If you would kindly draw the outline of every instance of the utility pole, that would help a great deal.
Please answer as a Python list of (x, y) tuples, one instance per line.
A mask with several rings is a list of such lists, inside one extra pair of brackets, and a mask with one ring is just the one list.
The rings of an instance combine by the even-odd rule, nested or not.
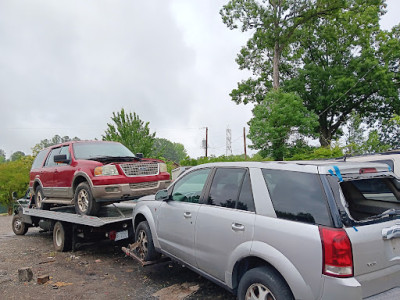
[(205, 142), (206, 140), (205, 145), (205, 156), (207, 159), (208, 155), (208, 127), (206, 127), (206, 137)]
[(227, 128), (226, 131), (226, 156), (228, 156), (232, 155), (232, 147), (231, 143), (232, 145), (231, 136), (231, 129)]
[(243, 132), (244, 146), (244, 150), (245, 160), (247, 160), (247, 154), (246, 139), (246, 131), (244, 126), (243, 128)]

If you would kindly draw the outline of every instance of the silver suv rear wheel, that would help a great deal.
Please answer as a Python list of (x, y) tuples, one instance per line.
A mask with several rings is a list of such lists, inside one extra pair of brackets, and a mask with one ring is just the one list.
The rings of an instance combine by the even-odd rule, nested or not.
[(270, 290), (267, 287), (260, 283), (255, 283), (250, 286), (247, 290), (245, 297), (246, 300), (255, 300), (259, 299), (266, 300), (276, 300), (274, 296)]
[(274, 269), (270, 267), (266, 266), (261, 266), (249, 270), (244, 274), (240, 280), (238, 288), (238, 300), (295, 300), (289, 287), (280, 274)]

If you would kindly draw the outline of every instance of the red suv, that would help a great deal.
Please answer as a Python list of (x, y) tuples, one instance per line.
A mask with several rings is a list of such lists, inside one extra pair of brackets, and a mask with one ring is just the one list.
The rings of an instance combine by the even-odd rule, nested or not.
[(166, 188), (170, 182), (170, 177), (165, 163), (159, 160), (142, 158), (138, 155), (135, 155), (123, 145), (117, 142), (95, 141), (72, 141), (46, 148), (39, 153), (33, 163), (30, 173), (30, 186), (34, 200), (33, 204), (38, 208), (49, 209), (52, 204), (75, 205), (75, 209), (78, 214), (95, 215), (98, 211), (101, 205), (132, 199), (154, 193), (158, 190)]

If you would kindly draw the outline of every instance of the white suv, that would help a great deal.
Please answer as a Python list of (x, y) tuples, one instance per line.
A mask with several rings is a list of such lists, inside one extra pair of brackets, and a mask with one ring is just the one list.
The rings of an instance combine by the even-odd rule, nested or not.
[(196, 166), (183, 174), (166, 190), (159, 191), (155, 196), (146, 196), (137, 203), (133, 213), (133, 223), (139, 255), (145, 260), (155, 260), (162, 254), (172, 258), (238, 295), (238, 299), (307, 299), (380, 299), (385, 296), (400, 300), (400, 182), (386, 164), (358, 163), (296, 162), (244, 162), (240, 163), (219, 163)]
[(396, 175), (400, 177), (400, 151), (392, 151), (388, 152), (363, 155), (355, 156), (351, 156), (344, 158), (336, 159), (336, 161), (345, 161), (343, 160), (350, 162), (373, 162), (384, 163), (390, 166), (390, 167), (394, 172)]

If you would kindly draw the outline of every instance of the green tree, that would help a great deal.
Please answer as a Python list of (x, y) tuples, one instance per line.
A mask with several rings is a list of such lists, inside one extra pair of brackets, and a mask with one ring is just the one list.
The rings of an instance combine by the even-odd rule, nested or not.
[[(275, 160), (283, 160), (289, 152), (289, 148), (299, 139), (304, 136), (308, 136), (312, 135), (313, 129), (317, 124), (317, 116), (311, 113), (304, 107), (301, 99), (295, 94), (284, 93), (280, 91), (272, 91), (267, 94), (264, 101), (254, 107), (253, 112), (254, 117), (249, 122), (249, 132), (248, 136), (251, 140), (253, 144), (249, 148), (257, 149), (261, 149), (263, 157), (270, 155)], [(295, 133), (300, 136), (295, 137)]]
[(4, 163), (6, 160), (6, 154), (4, 150), (2, 149), (0, 149), (0, 163)]
[(30, 170), (33, 160), (33, 156), (24, 156), (19, 159), (1, 164), (0, 165), (0, 203), (8, 207), (9, 213), (13, 212), (11, 210), (13, 203), (13, 192), (16, 192), (18, 196), (23, 196), (27, 189), (29, 182), (29, 174)]
[(155, 138), (154, 143), (152, 156), (155, 157), (161, 157), (175, 162), (178, 163), (182, 160), (187, 156), (187, 152), (183, 144), (179, 143), (174, 143), (166, 139), (162, 138)]
[(123, 144), (134, 153), (142, 153), (146, 157), (150, 156), (153, 152), (153, 147), (156, 133), (150, 133), (149, 122), (144, 123), (136, 113), (125, 113), (125, 109), (121, 109), (121, 112), (113, 112), (112, 123), (107, 123), (108, 128), (106, 129), (105, 134), (102, 136), (103, 140), (110, 141), (116, 141)]
[(399, 94), (398, 65), (400, 46), (400, 42), (398, 38), (398, 27), (389, 32), (381, 31), (379, 24), (379, 18), (384, 12), (385, 0), (347, 0), (347, 8), (325, 18), (309, 24), (308, 30), (302, 31), (295, 46), (303, 51), (301, 57), (297, 60), (296, 67), (292, 69), (293, 75), (284, 84), (285, 90), (298, 92), (307, 108), (319, 116), (319, 123), (318, 130), (321, 146), (329, 146), (332, 140), (340, 137), (343, 133), (342, 129), (353, 113), (359, 115), (362, 120), (372, 124), (379, 118), (387, 119), (400, 110)]
[(400, 147), (400, 116), (395, 114), (391, 119), (387, 120), (383, 120), (383, 121), (378, 123), (378, 128), (377, 130), (381, 144), (388, 145), (389, 148), (394, 149), (399, 149)]
[[(356, 112), (363, 120), (372, 123), (378, 118), (387, 118), (400, 110), (399, 91), (399, 63), (400, 55), (399, 26), (394, 27), (390, 32), (382, 31), (379, 26), (379, 18), (384, 14), (385, 0), (305, 1), (275, 1), (235, 0), (225, 5), (221, 12), (225, 24), (232, 29), (237, 28), (240, 23), (242, 31), (252, 30), (253, 34), (236, 59), (240, 69), (250, 70), (253, 75), (250, 79), (240, 82), (230, 95), (236, 103), (260, 103), (271, 88), (280, 86), (285, 92), (297, 92), (308, 110), (318, 115), (318, 124), (316, 128), (321, 146), (329, 146), (332, 140), (336, 139), (343, 134), (342, 128), (349, 118), (352, 112)], [(278, 56), (281, 84), (277, 83), (275, 67)], [(282, 55), (276, 55), (276, 44)]]
[(364, 134), (364, 133), (366, 129), (364, 125), (360, 116), (354, 113), (352, 113), (347, 126), (348, 130), (348, 132), (346, 136), (346, 142), (347, 154), (354, 155), (361, 154), (362, 152), (362, 147), (365, 141)]
[[(354, 155), (376, 153), (383, 152), (388, 150), (393, 146), (390, 144), (383, 140), (381, 135), (382, 133), (378, 129), (368, 130), (362, 122), (361, 117), (353, 113), (348, 124), (348, 132), (346, 142), (347, 154)], [(396, 122), (396, 118), (394, 118), (392, 122)], [(388, 133), (386, 131), (385, 136), (388, 137)]]
[[(344, 0), (265, 0), (261, 1), (253, 0), (231, 0), (222, 8), (220, 12), (223, 22), (231, 29), (236, 29), (240, 26), (241, 32), (250, 31), (254, 32), (252, 36), (245, 47), (243, 47), (238, 57), (237, 61), (241, 69), (248, 69), (258, 78), (252, 79), (239, 83), (238, 89), (232, 92), (233, 101), (242, 102), (254, 101), (256, 99), (248, 99), (255, 93), (263, 92), (265, 95), (265, 90), (270, 88), (270, 82), (272, 78), (274, 88), (279, 89), (280, 69), (287, 68), (282, 60), (284, 52), (290, 56), (291, 44), (297, 40), (298, 32), (308, 25), (312, 20), (320, 18), (330, 14), (343, 6)], [(262, 97), (257, 99), (261, 101)]]
[(363, 155), (365, 153), (375, 153), (384, 152), (388, 150), (389, 150), (390, 146), (391, 145), (383, 144), (379, 138), (379, 134), (377, 130), (371, 130), (368, 135), (368, 137), (361, 147)]
[(42, 140), (32, 148), (32, 152), (35, 157), (41, 150), (54, 145), (60, 144), (66, 142), (73, 141), (77, 141), (81, 140), (77, 137), (72, 138), (72, 139), (68, 136), (60, 137), (62, 136), (56, 135), (50, 139), (46, 139)]
[(25, 156), (25, 153), (21, 151), (17, 151), (13, 153), (10, 158), (10, 161), (16, 161), (20, 159)]

